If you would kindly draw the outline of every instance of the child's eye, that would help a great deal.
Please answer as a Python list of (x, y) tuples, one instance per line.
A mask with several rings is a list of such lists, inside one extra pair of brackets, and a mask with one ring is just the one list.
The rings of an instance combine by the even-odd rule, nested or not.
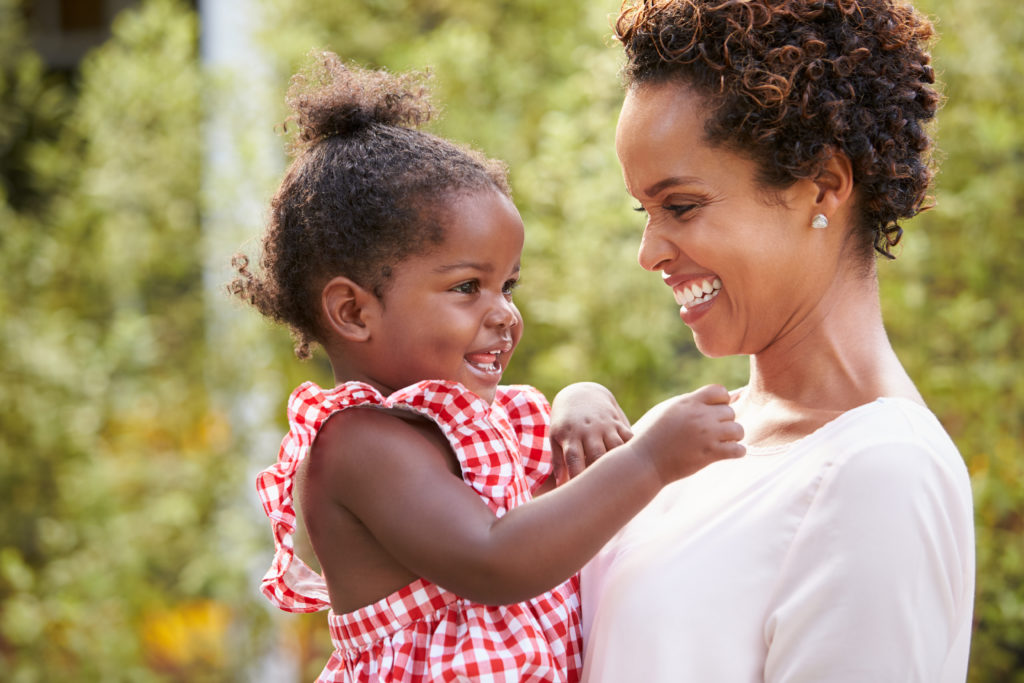
[(514, 290), (518, 287), (519, 283), (518, 279), (510, 279), (504, 283), (502, 290), (503, 294), (510, 297), (512, 296)]
[(452, 289), (452, 291), (464, 294), (476, 294), (479, 290), (479, 282), (476, 280), (471, 280), (455, 285)]

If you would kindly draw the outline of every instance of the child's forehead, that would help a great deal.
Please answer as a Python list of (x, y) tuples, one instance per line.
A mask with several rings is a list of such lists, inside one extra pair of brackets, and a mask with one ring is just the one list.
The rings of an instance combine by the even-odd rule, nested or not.
[(410, 255), (405, 266), (426, 269), (441, 275), (459, 270), (476, 270), (482, 273), (497, 272), (504, 274), (518, 270), (524, 241), (524, 227), (518, 212), (509, 198), (494, 190), (461, 195), (448, 203), (440, 217), (441, 238), (438, 243), (426, 245), (422, 250)]
[(495, 190), (487, 190), (459, 196), (450, 204), (441, 223), (442, 233), (441, 247), (454, 251), (473, 252), (502, 247), (514, 247), (517, 242), (521, 250), (524, 233), (524, 227), (519, 212), (509, 197)]

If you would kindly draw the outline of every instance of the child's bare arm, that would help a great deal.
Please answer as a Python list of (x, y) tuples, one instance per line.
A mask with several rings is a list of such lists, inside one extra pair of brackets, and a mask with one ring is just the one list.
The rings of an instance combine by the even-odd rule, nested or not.
[(723, 387), (707, 387), (697, 392), (665, 401), (631, 441), (614, 449), (563, 486), (498, 518), (450, 469), (450, 457), (436, 442), (400, 418), (367, 410), (346, 411), (331, 420), (345, 420), (345, 440), (321, 451), (331, 462), (321, 473), (331, 478), (338, 502), (358, 517), (380, 544), (409, 570), (467, 598), (486, 603), (509, 603), (524, 600), (548, 590), (578, 570), (620, 527), (653, 498), (662, 486), (720, 459), (741, 456), (744, 448), (736, 442), (742, 435)]
[(559, 485), (577, 475), (606, 452), (623, 444), (632, 437), (632, 431), (628, 420), (610, 391), (602, 385), (594, 382), (579, 382), (567, 386), (557, 393), (552, 402), (550, 437), (554, 469), (553, 478)]

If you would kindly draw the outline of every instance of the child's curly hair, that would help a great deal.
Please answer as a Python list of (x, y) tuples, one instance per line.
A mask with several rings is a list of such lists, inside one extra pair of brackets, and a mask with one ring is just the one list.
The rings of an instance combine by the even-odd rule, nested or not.
[(897, 221), (912, 217), (925, 208), (926, 193), (933, 176), (932, 142), (924, 126), (937, 112), (940, 101), (927, 49), (934, 34), (930, 22), (909, 5), (896, 0), (626, 0), (615, 25), (616, 36), (625, 47), (627, 62), (623, 71), (626, 87), (677, 80), (695, 89), (711, 105), (705, 129), (707, 141), (737, 151), (759, 164), (759, 180), (768, 188), (781, 189), (802, 178), (813, 178), (832, 153), (839, 150), (851, 160), (860, 210), (860, 231), (865, 259), (875, 250), (888, 258), (903, 233)]
[(251, 273), (247, 256), (236, 254), (232, 263), (238, 274), (227, 287), (232, 294), (254, 305), (263, 315), (289, 326), (296, 341), (296, 356), (308, 359), (312, 342), (323, 341), (319, 310), (321, 289), (333, 276), (344, 275), (381, 297), (394, 267), (404, 258), (443, 241), (444, 204), (456, 193), (490, 188), (509, 195), (506, 166), (474, 151), (417, 129), (432, 117), (424, 74), (397, 75), (345, 66), (334, 53), (320, 52), (310, 73), (294, 75), (286, 100), (294, 112), (284, 124), (295, 123), (298, 130), (289, 148), (294, 158), (271, 202), (268, 227), (263, 238), (259, 274)]

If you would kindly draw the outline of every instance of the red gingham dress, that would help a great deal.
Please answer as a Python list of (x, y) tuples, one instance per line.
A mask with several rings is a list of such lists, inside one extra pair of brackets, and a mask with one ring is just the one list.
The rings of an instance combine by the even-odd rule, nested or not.
[[(318, 682), (393, 681), (480, 681), (568, 683), (578, 682), (583, 661), (578, 576), (551, 591), (526, 602), (501, 606), (476, 604), (422, 578), (373, 604), (347, 614), (329, 613), (328, 622), (335, 649)], [(531, 499), (533, 490), (548, 477), (552, 468), (548, 438), (550, 407), (543, 395), (531, 386), (500, 386), (491, 405), (455, 382), (428, 380), (406, 387), (386, 397), (369, 385), (351, 381), (326, 391), (310, 381), (297, 387), (287, 404), (290, 429), (281, 446), (277, 463), (258, 474), (257, 488), (274, 533), (276, 553), (271, 567), (261, 582), (261, 590), (277, 607), (290, 612), (310, 612), (331, 608), (324, 579), (294, 554), (293, 541), (296, 520), (292, 492), (295, 472), (325, 420), (334, 413), (356, 405), (378, 405), (410, 410), (435, 420), (447, 438), (462, 467), (462, 477), (498, 516)]]

